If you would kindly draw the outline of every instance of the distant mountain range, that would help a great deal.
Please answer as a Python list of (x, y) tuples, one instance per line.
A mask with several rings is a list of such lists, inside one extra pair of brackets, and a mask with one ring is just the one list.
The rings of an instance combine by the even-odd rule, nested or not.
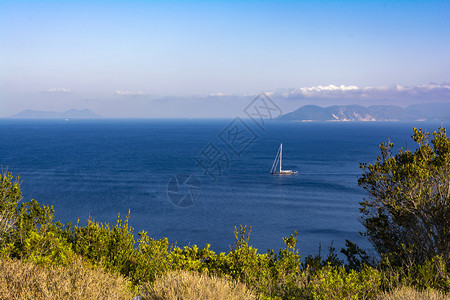
[(450, 120), (450, 103), (433, 103), (431, 104), (422, 104), (412, 105), (405, 108), (397, 106), (377, 105), (366, 107), (355, 105), (321, 107), (313, 105), (304, 106), (292, 112), (284, 114), (278, 118), (279, 120), (294, 121), (301, 121), (305, 122), (310, 121), (436, 121), (441, 120), (442, 116), (446, 121)]
[(12, 116), (14, 118), (43, 118), (47, 119), (62, 118), (74, 118), (72, 119), (81, 118), (100, 118), (102, 117), (88, 109), (78, 110), (72, 109), (64, 112), (45, 111), (25, 110)]

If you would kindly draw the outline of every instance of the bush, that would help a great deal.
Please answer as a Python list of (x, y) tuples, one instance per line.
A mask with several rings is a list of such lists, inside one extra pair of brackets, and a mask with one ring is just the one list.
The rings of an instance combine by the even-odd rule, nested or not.
[(241, 225), (239, 229), (235, 228), (235, 234), (236, 240), (235, 245), (227, 254), (221, 253), (218, 255), (208, 257), (206, 261), (210, 272), (220, 277), (230, 277), (246, 284), (246, 286), (254, 290), (260, 295), (265, 295), (269, 297), (277, 297), (288, 298), (298, 294), (300, 289), (298, 283), (301, 277), (300, 266), (300, 257), (295, 248), (297, 240), (297, 233), (287, 238), (283, 239), (287, 248), (280, 250), (278, 255), (272, 250), (264, 254), (258, 254), (256, 249), (249, 245), (249, 240), (251, 228), (247, 231), (247, 227)]
[(124, 221), (121, 220), (119, 215), (115, 226), (111, 229), (109, 224), (96, 223), (91, 219), (89, 219), (86, 226), (82, 227), (77, 225), (73, 228), (71, 240), (74, 246), (75, 252), (87, 258), (96, 265), (100, 265), (113, 272), (118, 272), (128, 277), (132, 271), (132, 258), (135, 251), (134, 246), (135, 242), (133, 234), (133, 228), (128, 227), (129, 213)]
[(426, 261), (421, 265), (416, 265), (413, 269), (413, 280), (412, 284), (420, 290), (437, 289), (443, 291), (447, 293), (450, 291), (450, 278), (446, 268), (446, 266), (441, 257), (436, 257), (431, 260)]
[(446, 266), (441, 257), (436, 257), (431, 260), (428, 260), (421, 264), (412, 263), (411, 265), (407, 265), (399, 266), (391, 264), (389, 255), (385, 255), (379, 265), (382, 271), (383, 275), (382, 285), (384, 290), (392, 291), (400, 287), (414, 287), (420, 291), (423, 290), (439, 290), (445, 293), (450, 292), (450, 278)]
[(71, 243), (66, 239), (63, 228), (64, 227), (61, 223), (53, 221), (54, 210), (52, 206), (41, 205), (34, 199), (29, 202), (22, 203), (19, 208), (15, 208), (15, 217), (13, 226), (0, 242), (0, 254), (5, 257), (17, 258), (38, 263), (61, 264), (70, 264), (74, 254)]
[(360, 272), (353, 270), (347, 272), (344, 266), (338, 267), (329, 266), (317, 271), (316, 277), (311, 284), (312, 294), (315, 299), (368, 299), (375, 298), (380, 291), (381, 273), (375, 269), (365, 266)]
[(131, 276), (137, 284), (154, 281), (159, 276), (164, 274), (170, 270), (169, 258), (168, 257), (169, 253), (168, 249), (169, 245), (167, 238), (160, 240), (151, 239), (148, 237), (146, 232), (139, 233), (138, 248), (133, 259), (134, 270)]
[(446, 137), (446, 130), (442, 128), (435, 132), (431, 141), (434, 147), (430, 146), (428, 133), (414, 128), (413, 140), (417, 143), (417, 150), (413, 153), (408, 150), (400, 149), (397, 155), (392, 154), (393, 144), (389, 142), (380, 145), (381, 155), (374, 164), (361, 164), (364, 173), (358, 182), (371, 196), (361, 203), (362, 221), (368, 235), (378, 253), (383, 254), (392, 254), (397, 260), (392, 262), (398, 265), (407, 264), (411, 261), (420, 264), (437, 256), (441, 256), (448, 268), (450, 261), (450, 220), (449, 215), (450, 193), (450, 139)]
[(4, 174), (0, 174), (0, 241), (2, 241), (5, 235), (8, 234), (13, 227), (17, 216), (16, 211), (17, 206), (22, 197), (20, 186), (19, 178), (17, 178), (15, 182), (11, 173)]
[(360, 271), (364, 265), (373, 266), (377, 265), (375, 259), (370, 257), (364, 250), (360, 248), (354, 243), (346, 239), (346, 248), (341, 248), (341, 253), (345, 255), (349, 264), (345, 265), (347, 270), (355, 270)]

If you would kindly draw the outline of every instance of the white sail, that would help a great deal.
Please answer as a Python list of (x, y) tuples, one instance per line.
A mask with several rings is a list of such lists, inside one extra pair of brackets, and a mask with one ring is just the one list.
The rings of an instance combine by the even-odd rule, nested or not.
[(287, 175), (296, 174), (297, 172), (298, 171), (287, 170), (283, 170), (282, 167), (282, 143), (281, 143), (277, 153), (271, 170), (270, 173), (274, 175)]

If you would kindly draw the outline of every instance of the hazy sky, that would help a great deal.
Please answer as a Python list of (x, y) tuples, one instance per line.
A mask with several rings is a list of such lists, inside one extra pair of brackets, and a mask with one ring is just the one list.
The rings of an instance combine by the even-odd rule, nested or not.
[(72, 108), (88, 108), (108, 117), (234, 117), (259, 91), (266, 91), (287, 110), (306, 104), (406, 104), (422, 102), (450, 102), (450, 1), (193, 1), (19, 1), (0, 1), (0, 117), (6, 117), (25, 109), (61, 111)]

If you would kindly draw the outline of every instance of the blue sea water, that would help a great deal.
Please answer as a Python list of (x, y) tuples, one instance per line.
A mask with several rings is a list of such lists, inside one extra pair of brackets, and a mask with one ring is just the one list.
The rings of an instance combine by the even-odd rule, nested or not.
[[(350, 239), (362, 247), (370, 250), (370, 243), (358, 233), (364, 229), (360, 222), (359, 203), (367, 195), (356, 183), (362, 172), (358, 165), (362, 162), (374, 162), (379, 152), (378, 145), (389, 138), (398, 147), (413, 146), (410, 137), (413, 125), (434, 131), (439, 124), (382, 122), (378, 123), (293, 123), (271, 122), (260, 128), (248, 120), (242, 120), (250, 134), (242, 139), (230, 136), (232, 120), (69, 120), (28, 120), (2, 119), (0, 123), (0, 166), (21, 177), (24, 200), (34, 199), (54, 206), (56, 220), (84, 224), (89, 216), (100, 222), (115, 223), (118, 213), (123, 217), (131, 210), (130, 224), (138, 231), (145, 230), (153, 238), (167, 237), (171, 243), (177, 242), (179, 246), (197, 244), (200, 248), (209, 242), (214, 252), (227, 251), (234, 242), (233, 228), (241, 224), (253, 227), (249, 243), (264, 253), (268, 248), (277, 250), (283, 246), (282, 238), (298, 230), (301, 256), (317, 253), (320, 243), (325, 250), (333, 240), (336, 249), (344, 247), (345, 239)], [(179, 174), (194, 175), (201, 183), (201, 188), (195, 189), (194, 206), (180, 207), (171, 202), (171, 194), (167, 192), (169, 181)], [(298, 174), (290, 176), (276, 176), (269, 174), (276, 152), (283, 141), (283, 168), (297, 170)], [(199, 163), (213, 157), (221, 159), (207, 174)], [(240, 149), (226, 146), (233, 137), (239, 143)], [(179, 194), (191, 195), (192, 190), (184, 188)]]

